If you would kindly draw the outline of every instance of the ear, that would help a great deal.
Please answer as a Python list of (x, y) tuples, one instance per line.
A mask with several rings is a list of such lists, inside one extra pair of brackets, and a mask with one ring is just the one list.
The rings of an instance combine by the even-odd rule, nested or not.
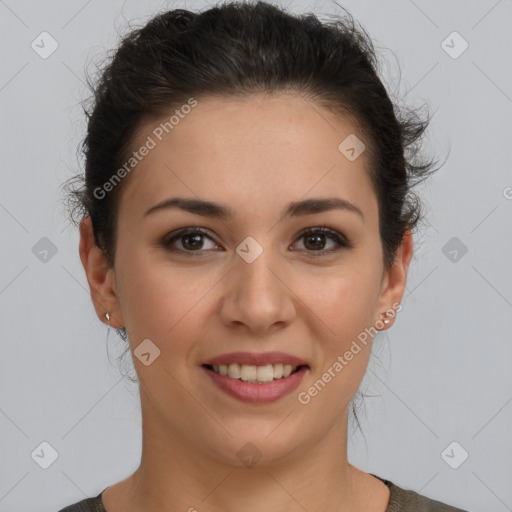
[(110, 318), (110, 327), (119, 328), (123, 327), (118, 298), (116, 293), (114, 273), (113, 268), (109, 268), (104, 253), (95, 243), (91, 218), (88, 216), (80, 222), (80, 235), (79, 252), (81, 261), (85, 271), (90, 290), (92, 301), (96, 312), (99, 318), (105, 323), (107, 323), (106, 314), (108, 311)]
[[(401, 244), (397, 250), (392, 267), (385, 273), (382, 284), (381, 293), (378, 305), (378, 310), (379, 315), (387, 311), (393, 314), (387, 318), (391, 321), (384, 326), (383, 330), (387, 329), (393, 325), (398, 306), (402, 299), (405, 289), (409, 264), (411, 260), (413, 252), (413, 239), (411, 230), (407, 228)], [(378, 320), (382, 320), (381, 315)]]

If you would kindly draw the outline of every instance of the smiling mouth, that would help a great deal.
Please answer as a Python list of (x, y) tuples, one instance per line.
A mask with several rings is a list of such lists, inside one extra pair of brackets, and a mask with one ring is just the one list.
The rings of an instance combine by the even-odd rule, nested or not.
[(260, 366), (232, 363), (228, 365), (213, 365), (205, 364), (202, 366), (215, 373), (232, 379), (241, 380), (250, 383), (262, 384), (278, 380), (284, 379), (295, 373), (303, 368), (307, 368), (307, 365), (301, 365), (297, 366), (288, 364), (269, 364)]

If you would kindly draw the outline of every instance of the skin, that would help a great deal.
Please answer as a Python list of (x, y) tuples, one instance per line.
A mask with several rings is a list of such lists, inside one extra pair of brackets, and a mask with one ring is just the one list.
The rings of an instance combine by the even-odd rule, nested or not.
[[(376, 195), (367, 174), (368, 158), (366, 151), (352, 163), (337, 148), (350, 133), (365, 141), (350, 119), (331, 113), (293, 93), (271, 96), (255, 94), (245, 99), (201, 98), (195, 108), (141, 161), (128, 177), (120, 198), (115, 266), (108, 269), (103, 253), (94, 243), (88, 217), (81, 224), (80, 254), (98, 316), (105, 323), (105, 310), (110, 313), (110, 326), (127, 328), (132, 353), (148, 337), (161, 353), (148, 367), (132, 357), (139, 380), (143, 427), (143, 447), (140, 467), (130, 476), (106, 489), (102, 497), (107, 512), (129, 512), (138, 510), (259, 511), (385, 512), (390, 492), (381, 481), (351, 465), (347, 459), (348, 406), (363, 379), (371, 350), (371, 341), (306, 406), (298, 402), (297, 394), (308, 389), (350, 346), (359, 333), (372, 326), (403, 297), (413, 241), (408, 230), (390, 271), (383, 267)], [(228, 396), (214, 386), (199, 365), (210, 357), (236, 351), (282, 351), (305, 359), (310, 367), (297, 391), (269, 404), (249, 404)], [(170, 197), (200, 198), (226, 204), (235, 212), (230, 220), (213, 219), (181, 210), (163, 210), (144, 217), (145, 210)], [(334, 210), (281, 220), (280, 213), (289, 202), (310, 198), (340, 197), (358, 206), (364, 217), (348, 210)], [(214, 239), (178, 238), (172, 246), (185, 252), (190, 245), (202, 253), (189, 257), (170, 252), (161, 244), (165, 235), (192, 226), (200, 227)], [(338, 245), (328, 237), (321, 241), (298, 235), (301, 230), (324, 224), (347, 237), (354, 245), (329, 254), (325, 252)], [(263, 248), (263, 253), (250, 265), (236, 253), (236, 247), (249, 235)], [(249, 469), (238, 459), (237, 452), (249, 441), (257, 447), (262, 457)], [(138, 149), (158, 124), (169, 117), (143, 121), (132, 146)]]

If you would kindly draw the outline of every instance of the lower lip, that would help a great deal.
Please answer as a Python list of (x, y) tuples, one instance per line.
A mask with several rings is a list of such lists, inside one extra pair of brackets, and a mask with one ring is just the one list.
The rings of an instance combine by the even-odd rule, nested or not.
[(201, 367), (218, 387), (227, 394), (242, 401), (254, 403), (266, 403), (276, 401), (294, 391), (299, 385), (308, 368), (304, 366), (294, 373), (287, 377), (275, 380), (267, 383), (255, 384), (232, 378), (219, 374), (205, 367)]

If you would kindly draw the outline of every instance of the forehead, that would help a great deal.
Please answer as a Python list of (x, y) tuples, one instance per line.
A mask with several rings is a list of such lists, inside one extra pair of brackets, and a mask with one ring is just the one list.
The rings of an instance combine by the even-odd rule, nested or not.
[(193, 108), (176, 109), (160, 117), (144, 121), (139, 127), (133, 140), (132, 152), (146, 145), (151, 148), (130, 173), (121, 198), (120, 208), (129, 204), (130, 213), (141, 212), (172, 195), (198, 197), (231, 204), (232, 211), (281, 209), (283, 203), (309, 196), (337, 195), (371, 208), (375, 200), (367, 170), (369, 157), (364, 150), (357, 159), (350, 159), (342, 151), (346, 141), (364, 141), (364, 136), (349, 118), (332, 113), (302, 96), (288, 93), (279, 95), (257, 94), (237, 99), (209, 97), (198, 100)]

